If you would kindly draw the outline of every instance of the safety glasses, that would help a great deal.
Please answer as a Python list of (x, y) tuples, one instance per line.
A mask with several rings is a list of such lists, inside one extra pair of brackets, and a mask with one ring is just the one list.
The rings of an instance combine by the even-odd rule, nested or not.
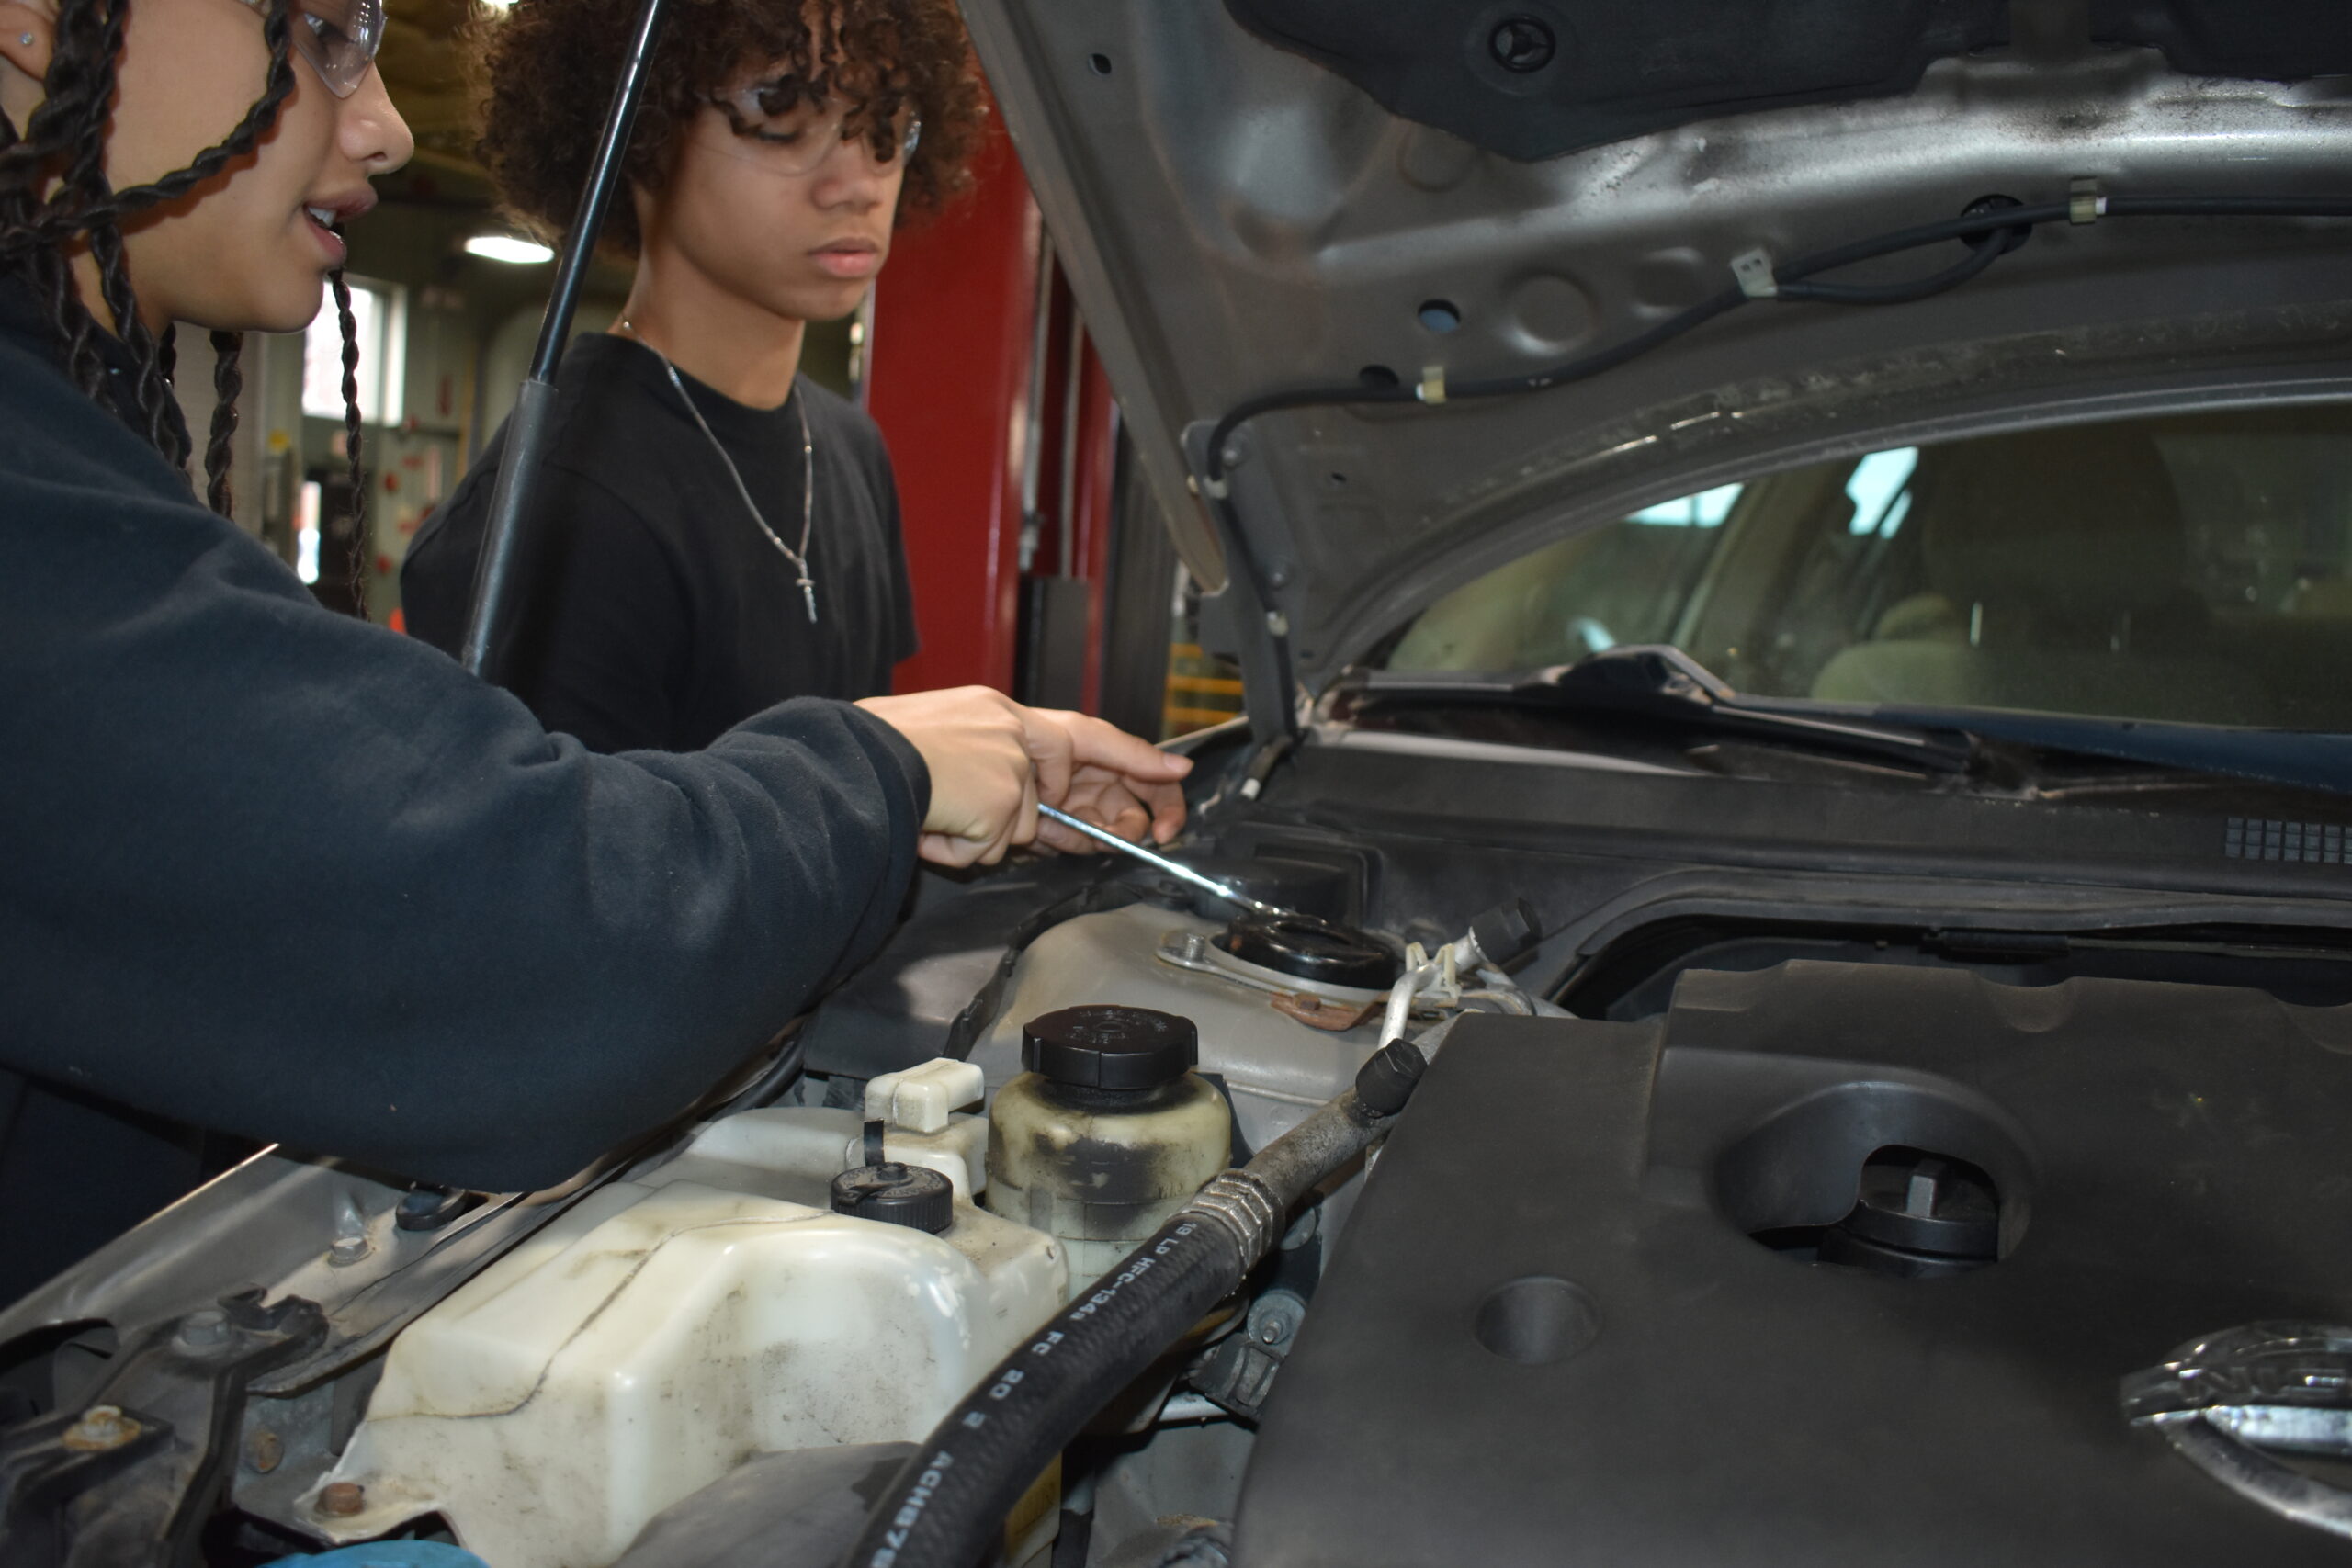
[[(730, 95), (714, 95), (709, 100), (725, 113), (735, 134), (761, 144), (766, 161), (784, 174), (805, 175), (821, 166), (836, 145), (850, 141), (871, 150), (875, 141), (868, 130), (848, 130), (844, 110), (822, 101), (811, 101), (802, 85), (788, 79), (752, 85)], [(911, 157), (920, 143), (922, 122), (908, 107), (896, 118), (896, 134), (884, 143), (889, 150), (876, 160), (884, 164)]]
[[(357, 89), (373, 65), (385, 28), (382, 0), (292, 0), (291, 43), (296, 51), (309, 63), (330, 92), (340, 97), (348, 97)], [(266, 0), (240, 0), (257, 12), (266, 11)]]

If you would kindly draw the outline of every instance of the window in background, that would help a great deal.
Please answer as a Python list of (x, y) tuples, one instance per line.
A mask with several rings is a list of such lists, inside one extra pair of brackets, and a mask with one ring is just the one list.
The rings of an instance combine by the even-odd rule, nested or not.
[[(360, 357), (356, 374), (359, 406), (363, 422), (378, 425), (396, 425), (402, 420), (401, 392), (405, 378), (405, 291), (397, 286), (350, 279), (351, 305)], [(331, 295), (305, 333), (302, 402), (305, 415), (341, 421), (345, 417), (343, 345), (338, 314)]]
[(319, 580), (322, 509), (322, 486), (318, 481), (311, 480), (301, 484), (298, 494), (296, 539), (297, 543), (296, 570), (300, 581), (314, 585)]

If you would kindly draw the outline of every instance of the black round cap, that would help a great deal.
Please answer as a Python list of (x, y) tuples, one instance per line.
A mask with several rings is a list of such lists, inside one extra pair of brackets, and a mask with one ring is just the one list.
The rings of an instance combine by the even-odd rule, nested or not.
[(1238, 960), (1295, 978), (1361, 989), (1385, 989), (1394, 985), (1403, 970), (1401, 960), (1387, 948), (1362, 933), (1339, 925), (1307, 918), (1282, 917), (1237, 920), (1215, 939), (1216, 944)]
[(1403, 1109), (1429, 1064), (1425, 1055), (1417, 1045), (1399, 1037), (1387, 1043), (1363, 1065), (1353, 1083), (1359, 1103), (1367, 1111), (1377, 1116), (1392, 1116)]
[(944, 1175), (924, 1167), (890, 1162), (851, 1168), (834, 1178), (831, 1189), (831, 1208), (836, 1213), (913, 1228), (935, 1235), (947, 1229), (953, 1221), (953, 1185)]
[(1999, 1204), (1989, 1177), (1964, 1162), (1931, 1155), (1907, 1152), (1873, 1157), (1862, 1169), (1857, 1204), (1838, 1227), (1866, 1240), (1905, 1250), (1952, 1258), (1991, 1260), (1997, 1255)]
[(1521, 897), (1500, 905), (1479, 915), (1470, 923), (1469, 931), (1488, 962), (1498, 965), (1509, 963), (1532, 950), (1542, 939), (1540, 920), (1531, 904)]
[(1197, 1030), (1191, 1019), (1138, 1007), (1099, 1004), (1061, 1009), (1033, 1019), (1023, 1029), (1022, 1065), (1056, 1084), (1114, 1090), (1149, 1089), (1175, 1081), (1198, 1061)]

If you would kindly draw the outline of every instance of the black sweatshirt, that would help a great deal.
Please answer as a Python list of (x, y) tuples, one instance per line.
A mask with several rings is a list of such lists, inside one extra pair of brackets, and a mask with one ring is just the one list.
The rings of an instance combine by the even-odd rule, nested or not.
[(687, 1106), (888, 933), (910, 877), (930, 784), (919, 755), (890, 728), (835, 701), (797, 700), (753, 717), (697, 755), (593, 755), (429, 646), (325, 611), (270, 551), (195, 502), (187, 480), (59, 371), (27, 295), (0, 288), (0, 1300), (14, 1297), (167, 1198), (198, 1170), (187, 1123), (341, 1156), (417, 1179), (503, 1191), (551, 1184)]
[[(548, 466), (536, 502), (517, 603), (524, 613), (503, 666), (510, 685), (548, 728), (576, 737), (594, 750), (696, 750), (751, 714), (793, 695), (858, 698), (888, 692), (893, 665), (915, 651), (911, 605), (890, 463), (878, 428), (862, 412), (802, 376), (790, 400), (773, 411), (750, 408), (683, 374), (673, 386), (658, 356), (639, 343), (591, 333), (572, 343), (559, 371)], [(451, 497), (417, 531), (401, 570), (408, 630), (453, 654), (461, 644), (504, 430), (502, 426)], [(805, 409), (814, 457), (808, 551), (818, 610), (810, 621), (794, 566), (760, 529), (712, 439), (723, 445), (771, 529), (797, 549), (804, 502), (800, 415)], [(695, 423), (680, 389), (692, 396), (711, 433)]]

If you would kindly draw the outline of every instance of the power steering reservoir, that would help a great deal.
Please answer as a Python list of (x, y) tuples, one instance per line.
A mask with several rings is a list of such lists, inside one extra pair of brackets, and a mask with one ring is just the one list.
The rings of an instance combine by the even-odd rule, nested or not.
[(990, 1108), (985, 1204), (995, 1213), (1060, 1238), (1067, 1247), (1072, 1299), (1134, 1248), (1230, 1162), (1230, 1111), (1217, 1089), (1192, 1070), (1198, 1058), (1197, 1032), (1189, 1019), (1144, 1008), (1088, 1004), (1043, 1014), (1023, 1028), (1023, 1074), (1000, 1089)]

